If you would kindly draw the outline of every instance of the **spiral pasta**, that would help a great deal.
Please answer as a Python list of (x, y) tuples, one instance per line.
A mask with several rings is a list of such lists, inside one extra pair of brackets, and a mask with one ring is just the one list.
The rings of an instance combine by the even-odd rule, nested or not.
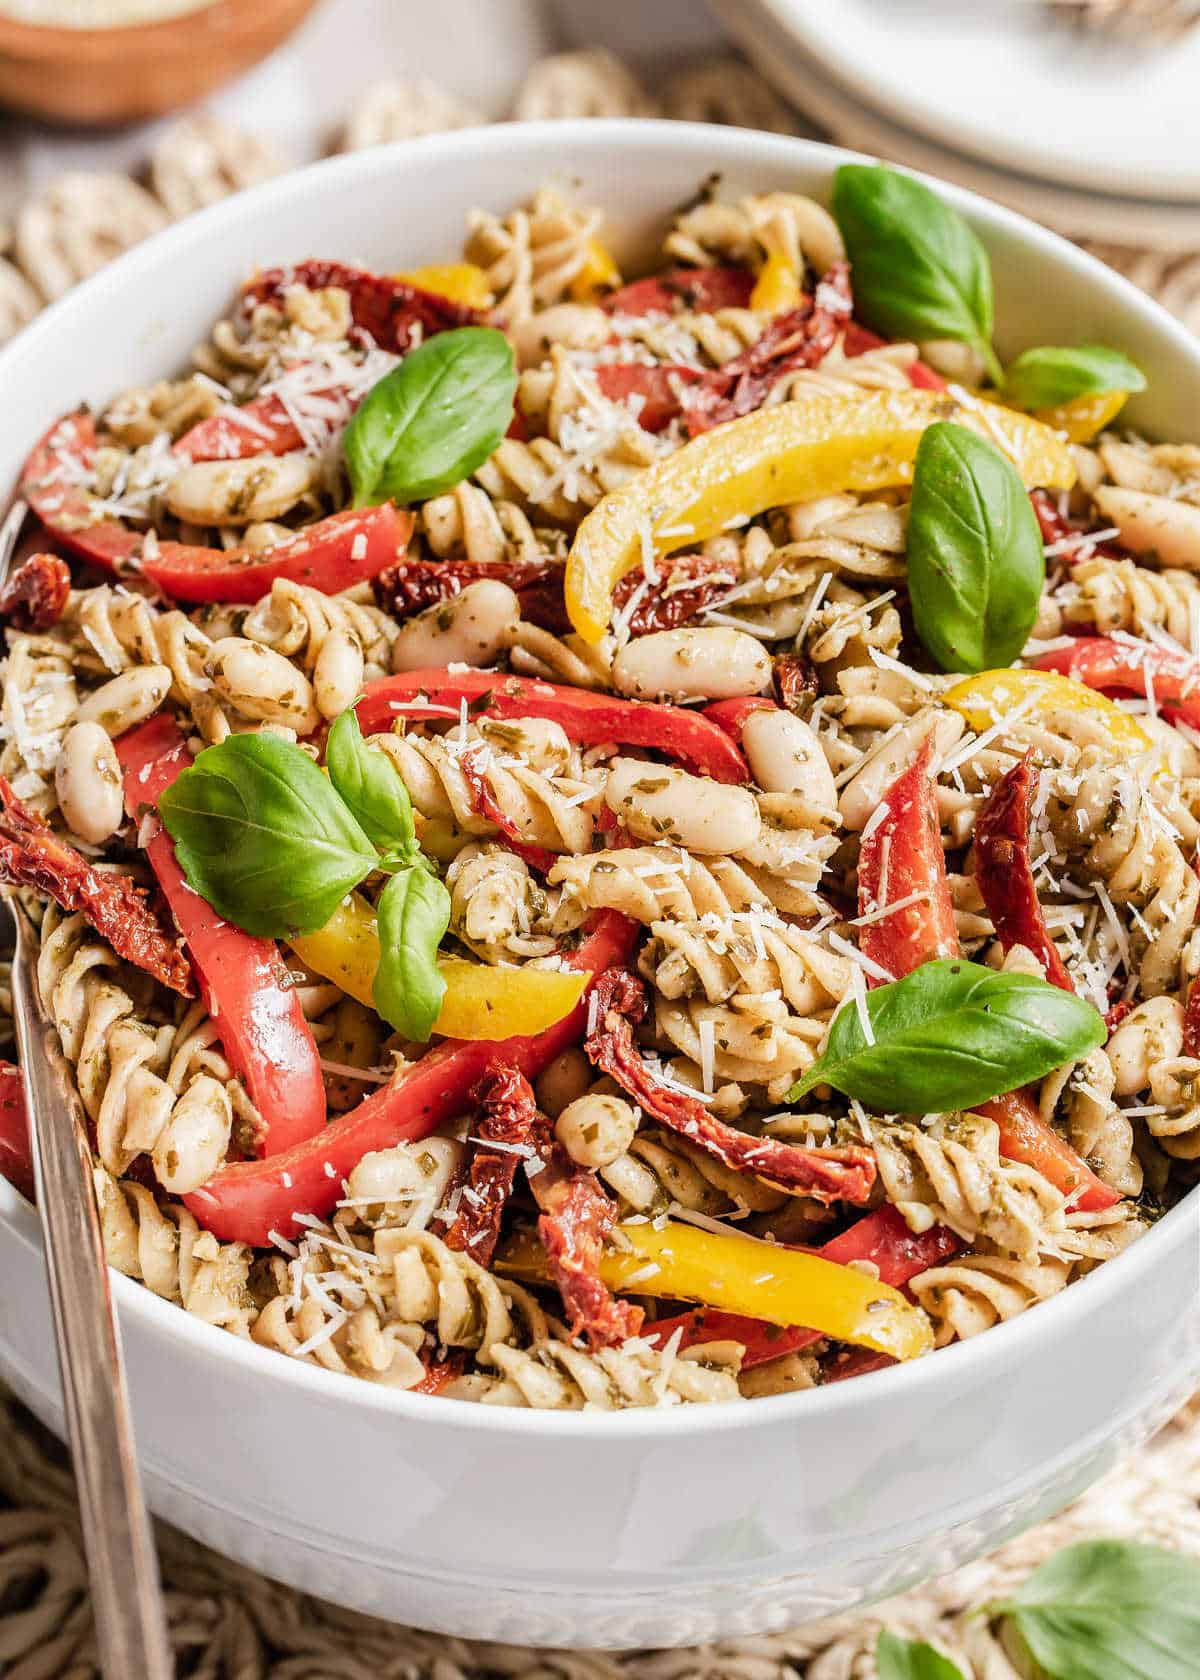
[(677, 1207), (711, 1217), (745, 1208), (755, 1212), (771, 1212), (781, 1207), (786, 1199), (782, 1193), (748, 1175), (736, 1173), (675, 1135), (640, 1131), (627, 1151), (600, 1169), (600, 1175), (617, 1196), (623, 1208), (638, 1214), (656, 1216)]
[(484, 211), (471, 212), (464, 257), (484, 270), (494, 298), (496, 318), (512, 326), (524, 320), (537, 310), (559, 302), (587, 261), (589, 244), (601, 223), (600, 211), (579, 211), (566, 204), (556, 191), (547, 187), (538, 191), (530, 205), (501, 218)]
[(658, 1406), (681, 1403), (721, 1403), (738, 1399), (737, 1371), (742, 1349), (735, 1343), (698, 1344), (672, 1356), (643, 1341), (588, 1354), (563, 1339), (551, 1337), (526, 1350), (500, 1344), (489, 1350), (491, 1360), (501, 1375), (497, 1382), (473, 1389), (470, 1396), (490, 1405), (532, 1406), (539, 1409), (576, 1410), (586, 1407), (604, 1410)]
[(79, 695), (70, 647), (56, 636), (27, 635), (8, 631), (8, 653), (3, 665), (3, 701), (0, 712), (3, 746), (0, 750), (0, 773), (13, 785), (15, 790), (38, 814), (49, 814), (57, 803), (52, 780), (45, 777), (57, 762), (65, 732), (77, 710)]

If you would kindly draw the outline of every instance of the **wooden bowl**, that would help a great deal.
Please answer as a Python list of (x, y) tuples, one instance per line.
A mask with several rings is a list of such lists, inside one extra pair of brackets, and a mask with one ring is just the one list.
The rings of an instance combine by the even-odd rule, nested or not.
[(115, 125), (150, 118), (192, 101), (261, 60), (291, 33), (313, 6), (316, 0), (214, 0), (198, 9), (154, 23), (99, 29), (47, 27), (0, 17), (0, 105), (58, 123), (85, 125)]

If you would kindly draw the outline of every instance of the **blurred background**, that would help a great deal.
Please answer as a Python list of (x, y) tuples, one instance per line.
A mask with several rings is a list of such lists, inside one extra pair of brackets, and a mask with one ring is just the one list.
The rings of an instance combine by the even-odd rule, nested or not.
[(140, 237), (224, 194), (325, 154), (446, 128), (525, 117), (660, 115), (826, 137), (963, 183), (1041, 220), (1096, 251), (1200, 329), (1200, 0), (708, 0), (438, 0), (437, 8), (402, 0), (0, 0), (0, 338), (11, 337), (43, 305)]

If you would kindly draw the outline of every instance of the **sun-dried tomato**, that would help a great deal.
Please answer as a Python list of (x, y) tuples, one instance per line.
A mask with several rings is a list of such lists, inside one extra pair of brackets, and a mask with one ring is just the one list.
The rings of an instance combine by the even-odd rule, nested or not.
[(57, 555), (40, 552), (29, 557), (17, 568), (0, 593), (0, 615), (21, 630), (46, 630), (56, 623), (65, 608), (71, 585), (71, 574), (66, 562)]
[(1040, 963), (1046, 980), (1064, 990), (1074, 992), (1075, 986), (1049, 934), (1031, 867), (1029, 837), (1030, 803), (1037, 786), (1038, 774), (1028, 754), (995, 784), (977, 816), (975, 832), (976, 880), (997, 936), (1005, 952), (1019, 944), (1029, 950)]
[(341, 263), (311, 259), (290, 267), (273, 268), (259, 273), (242, 289), (243, 306), (279, 301), (293, 285), (316, 291), (335, 287), (347, 291), (354, 325), (381, 347), (396, 354), (408, 349), (413, 339), (413, 329), (418, 326), (420, 342), (443, 330), (483, 322), (483, 313), (405, 282)]
[(773, 683), (780, 705), (789, 711), (800, 712), (805, 701), (816, 698), (819, 690), (818, 678), (812, 662), (803, 654), (794, 653), (776, 656), (773, 662)]
[(498, 1063), (489, 1069), (470, 1094), (478, 1108), (480, 1114), (472, 1129), (472, 1152), (465, 1182), (460, 1186), (455, 1217), (443, 1237), (448, 1247), (466, 1253), (483, 1267), (490, 1266), (523, 1151), (532, 1156), (532, 1143), (539, 1119), (533, 1092), (528, 1081), (513, 1064)]

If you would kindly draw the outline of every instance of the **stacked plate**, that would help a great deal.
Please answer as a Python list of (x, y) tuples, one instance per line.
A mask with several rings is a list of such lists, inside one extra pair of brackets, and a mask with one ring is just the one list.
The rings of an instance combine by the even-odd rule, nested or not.
[(714, 10), (739, 45), (788, 98), (845, 144), (958, 182), (1077, 237), (1179, 252), (1200, 248), (1200, 28), (1172, 42), (1082, 28), (1067, 8), (1053, 8), (1027, 0), (713, 0)]

